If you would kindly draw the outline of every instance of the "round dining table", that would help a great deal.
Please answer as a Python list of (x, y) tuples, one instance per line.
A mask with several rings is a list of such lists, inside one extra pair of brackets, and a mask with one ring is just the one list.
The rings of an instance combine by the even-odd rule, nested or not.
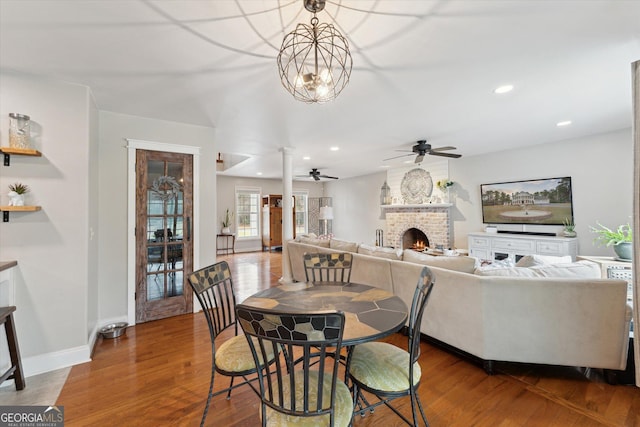
[(311, 312), (323, 310), (338, 310), (345, 313), (345, 324), (343, 338), (343, 346), (350, 346), (382, 338), (398, 331), (405, 325), (408, 315), (408, 307), (402, 299), (385, 290), (368, 285), (353, 283), (308, 283), (299, 282), (290, 284), (285, 284), (261, 291), (247, 298), (242, 304), (255, 307), (299, 313), (307, 311)]

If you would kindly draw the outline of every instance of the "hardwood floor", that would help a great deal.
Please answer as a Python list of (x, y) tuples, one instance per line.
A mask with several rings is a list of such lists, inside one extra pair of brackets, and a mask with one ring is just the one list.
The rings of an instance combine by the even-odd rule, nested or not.
[[(56, 403), (64, 406), (66, 426), (198, 426), (207, 396), (211, 359), (209, 337), (205, 320), (201, 312), (137, 325), (128, 329), (124, 337), (98, 341), (92, 362), (73, 367)], [(598, 370), (513, 364), (498, 364), (496, 375), (488, 376), (480, 366), (465, 359), (423, 342), (421, 359), (422, 381), (419, 391), (431, 426), (640, 426), (640, 389), (632, 386), (606, 384)], [(249, 253), (220, 257), (230, 262), (239, 301), (263, 288), (276, 285), (281, 275), (281, 253)], [(229, 402), (221, 395), (213, 399), (207, 420), (207, 426), (256, 426), (260, 424), (258, 399), (247, 386), (234, 390)], [(356, 416), (354, 426), (390, 426), (403, 425), (388, 408), (381, 407), (363, 418)], [(387, 340), (401, 346), (406, 346), (406, 337), (396, 334)], [(229, 383), (226, 377), (216, 376), (215, 389), (223, 388)], [(408, 399), (403, 399), (401, 409), (409, 415)], [(218, 339), (223, 340), (230, 335), (226, 333)]]

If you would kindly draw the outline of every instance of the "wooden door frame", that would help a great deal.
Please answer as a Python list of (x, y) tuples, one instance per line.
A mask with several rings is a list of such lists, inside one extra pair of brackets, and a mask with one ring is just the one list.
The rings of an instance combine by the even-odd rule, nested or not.
[[(136, 159), (136, 149), (146, 150), (168, 152), (174, 153), (189, 154), (193, 156), (193, 232), (192, 238), (193, 246), (193, 270), (197, 269), (199, 262), (199, 233), (200, 227), (199, 202), (200, 162), (200, 147), (173, 144), (131, 139), (126, 139), (128, 152), (127, 217), (127, 318), (130, 325), (136, 325), (136, 306), (135, 302), (136, 280), (136, 238), (135, 234), (136, 218), (136, 173), (135, 169)], [(192, 290), (185, 288), (185, 292)], [(194, 311), (197, 304), (194, 303)]]

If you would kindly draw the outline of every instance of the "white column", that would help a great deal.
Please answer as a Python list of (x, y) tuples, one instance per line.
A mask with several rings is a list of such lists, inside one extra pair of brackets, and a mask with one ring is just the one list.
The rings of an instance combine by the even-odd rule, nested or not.
[(292, 195), (292, 154), (293, 148), (289, 147), (283, 147), (279, 149), (282, 153), (283, 176), (282, 180), (283, 188), (282, 196), (283, 196), (282, 232), (283, 234), (282, 239), (283, 243), (282, 248), (282, 276), (280, 280), (281, 283), (291, 283), (293, 280), (288, 253), (287, 242), (293, 238), (293, 215), (291, 214), (293, 210)]

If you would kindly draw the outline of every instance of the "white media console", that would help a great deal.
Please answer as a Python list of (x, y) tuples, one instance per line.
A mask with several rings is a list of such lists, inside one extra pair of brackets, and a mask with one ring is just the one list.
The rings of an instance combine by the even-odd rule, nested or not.
[(570, 255), (575, 262), (578, 251), (578, 239), (574, 237), (546, 236), (523, 234), (495, 233), (477, 232), (475, 233), (469, 233), (468, 238), (469, 255), (484, 260), (498, 260), (508, 258), (516, 262), (523, 256), (536, 254), (540, 255), (563, 256)]

